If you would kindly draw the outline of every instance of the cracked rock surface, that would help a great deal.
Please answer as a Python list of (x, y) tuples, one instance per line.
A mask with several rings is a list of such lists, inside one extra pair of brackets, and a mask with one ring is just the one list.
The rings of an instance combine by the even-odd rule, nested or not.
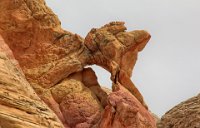
[[(15, 61), (15, 66), (22, 70), (26, 78), (34, 90), (41, 100), (40, 103), (45, 102), (48, 106), (57, 116), (66, 128), (148, 128), (155, 128), (155, 121), (150, 113), (142, 95), (130, 79), (132, 71), (137, 59), (137, 55), (145, 46), (151, 37), (149, 33), (143, 30), (139, 30), (127, 32), (123, 22), (111, 22), (99, 28), (94, 28), (86, 35), (85, 39), (77, 35), (62, 29), (58, 18), (46, 5), (44, 0), (0, 0), (0, 33), (5, 41), (9, 48), (4, 48), (7, 54), (10, 48), (14, 56), (10, 58)], [(111, 79), (113, 83), (113, 90), (109, 91), (101, 87), (97, 81), (97, 77), (92, 69), (87, 66), (94, 64), (100, 66), (111, 73)], [(31, 94), (28, 89), (26, 93)], [(16, 90), (16, 87), (9, 87)], [(47, 125), (43, 127), (49, 127)]]

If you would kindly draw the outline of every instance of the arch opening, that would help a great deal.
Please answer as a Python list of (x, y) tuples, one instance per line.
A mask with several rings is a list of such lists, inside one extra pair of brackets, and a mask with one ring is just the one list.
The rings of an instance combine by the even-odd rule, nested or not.
[(110, 78), (111, 75), (108, 71), (101, 67), (96, 65), (92, 65), (88, 67), (91, 67), (93, 69), (97, 77), (98, 83), (101, 85), (99, 86), (105, 87), (109, 89), (113, 88), (112, 87), (112, 82)]

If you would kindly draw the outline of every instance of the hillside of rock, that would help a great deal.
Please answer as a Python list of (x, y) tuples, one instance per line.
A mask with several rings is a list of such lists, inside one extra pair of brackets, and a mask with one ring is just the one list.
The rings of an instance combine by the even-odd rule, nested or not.
[(163, 116), (158, 124), (158, 128), (200, 128), (200, 94), (187, 100), (179, 104), (170, 110)]

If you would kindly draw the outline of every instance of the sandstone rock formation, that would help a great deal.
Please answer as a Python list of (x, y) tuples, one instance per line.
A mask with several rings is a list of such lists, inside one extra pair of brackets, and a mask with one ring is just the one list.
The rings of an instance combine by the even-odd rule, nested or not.
[(104, 26), (99, 29), (92, 29), (88, 34), (85, 39), (85, 42), (84, 42), (86, 46), (89, 50), (91, 55), (89, 55), (90, 59), (87, 60), (89, 60), (89, 64), (96, 64), (104, 68), (110, 72), (111, 72), (111, 78), (114, 83), (115, 83), (119, 82), (129, 90), (144, 106), (145, 104), (142, 96), (130, 79), (132, 72), (134, 66), (136, 61), (137, 55), (137, 53), (143, 49), (150, 38), (150, 35), (145, 31), (139, 30), (137, 31), (125, 32), (126, 28), (123, 22), (111, 22), (111, 23)]
[(144, 107), (140, 105), (139, 101), (129, 92), (123, 86), (119, 85), (118, 84), (118, 89), (112, 93), (108, 96), (108, 100), (109, 104), (105, 107), (105, 110), (103, 114), (102, 119), (100, 123), (100, 128), (153, 128), (151, 127), (155, 128), (155, 121), (149, 113)]
[[(36, 94), (28, 82), (26, 81), (24, 76), (21, 71), (17, 68), (16, 67), (8, 57), (14, 60), (14, 59), (10, 50), (9, 50), (4, 42), (0, 36), (0, 127), (3, 128), (40, 128), (49, 127), (58, 128), (62, 128), (63, 126), (56, 116), (41, 100)], [(8, 56), (7, 58), (5, 53), (6, 52)]]
[[(57, 17), (45, 4), (44, 0), (0, 0), (0, 33), (12, 51), (27, 79), (37, 94), (55, 113), (66, 127), (77, 128), (99, 128), (138, 128), (136, 127), (152, 128), (156, 127), (154, 119), (148, 111), (147, 106), (144, 101), (142, 96), (136, 87), (130, 79), (134, 65), (136, 61), (138, 52), (142, 50), (150, 38), (150, 36), (148, 32), (141, 30), (127, 32), (123, 22), (112, 22), (98, 29), (92, 29), (85, 38), (85, 40), (78, 35), (64, 30), (60, 27), (60, 22)], [(97, 81), (97, 78), (93, 70), (84, 66), (93, 65), (94, 64), (98, 65), (108, 70), (111, 74), (111, 79), (113, 82), (113, 92), (107, 94), (101, 87)]]
[(158, 128), (200, 128), (200, 93), (199, 95), (189, 99), (186, 101), (179, 104), (170, 110), (162, 117), (160, 122), (158, 124)]

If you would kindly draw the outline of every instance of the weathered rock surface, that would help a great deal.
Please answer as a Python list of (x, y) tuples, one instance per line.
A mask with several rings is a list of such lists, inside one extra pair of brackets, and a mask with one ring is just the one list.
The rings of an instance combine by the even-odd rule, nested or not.
[(131, 93), (118, 83), (116, 90), (108, 96), (108, 104), (105, 108), (100, 124), (100, 128), (154, 128), (156, 127), (155, 122), (155, 121), (146, 109), (145, 107), (140, 104), (140, 103)]
[[(60, 26), (60, 22), (57, 17), (45, 4), (44, 0), (0, 0), (0, 33), (3, 37), (17, 60), (27, 79), (37, 94), (56, 114), (63, 123), (65, 127), (78, 128), (91, 128), (89, 127), (111, 128), (117, 126), (117, 122), (119, 123), (118, 127), (126, 128), (137, 128), (138, 126), (150, 128), (155, 128), (155, 122), (153, 118), (146, 108), (147, 108), (142, 96), (136, 87), (130, 79), (137, 57), (137, 53), (143, 49), (150, 38), (150, 36), (148, 32), (141, 30), (127, 32), (123, 22), (112, 22), (98, 29), (92, 29), (84, 39), (77, 35), (64, 30)], [(94, 72), (91, 68), (85, 68), (85, 66), (95, 64), (96, 64), (106, 69), (111, 73), (111, 79), (113, 82), (113, 92), (108, 93), (102, 89), (97, 81), (97, 78)], [(128, 120), (134, 119), (138, 121), (125, 122), (130, 113), (132, 113), (131, 117)], [(112, 113), (112, 118), (104, 117), (108, 113)], [(111, 107), (116, 113), (111, 112)], [(122, 108), (124, 112), (120, 112)], [(110, 122), (110, 124), (104, 123), (106, 122)]]
[(132, 72), (134, 66), (137, 59), (137, 55), (139, 51), (141, 51), (149, 40), (151, 36), (146, 31), (140, 30), (139, 30), (128, 32), (125, 31), (126, 29), (123, 22), (112, 22), (104, 26), (99, 29), (92, 29), (88, 34), (85, 39), (84, 43), (91, 53), (89, 55), (90, 59), (88, 59), (90, 65), (91, 64), (95, 64), (100, 66), (104, 68), (110, 72), (111, 74), (111, 79), (114, 83), (118, 82), (125, 87), (144, 105), (145, 105), (143, 98), (143, 97), (130, 79)]
[(170, 110), (163, 116), (158, 124), (158, 128), (200, 128), (200, 93), (199, 95), (189, 99), (188, 100), (181, 103), (176, 106)]
[[(25, 78), (21, 71), (17, 68), (16, 67), (9, 58), (14, 59), (11, 52), (8, 48), (0, 36), (0, 127), (3, 128), (41, 128), (47, 127), (58, 128), (62, 128), (63, 126), (56, 116), (41, 100), (36, 94), (35, 92)], [(5, 57), (7, 53), (8, 57)]]

